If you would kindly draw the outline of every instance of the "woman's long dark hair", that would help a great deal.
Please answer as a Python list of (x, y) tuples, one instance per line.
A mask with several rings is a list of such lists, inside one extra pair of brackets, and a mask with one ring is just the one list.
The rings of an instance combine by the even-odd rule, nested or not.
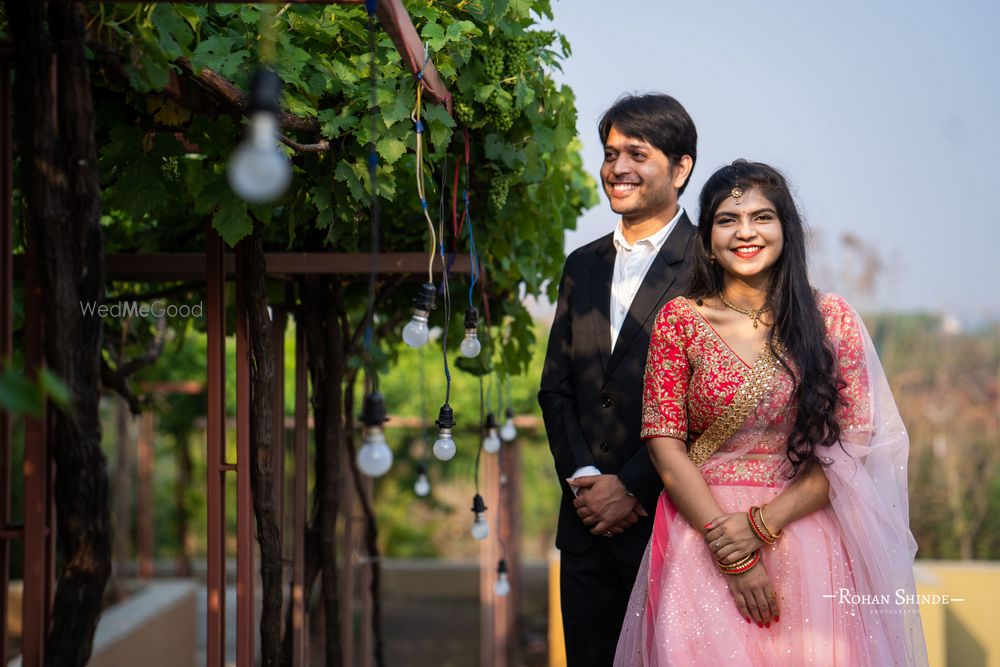
[[(688, 295), (697, 299), (719, 295), (723, 287), (723, 272), (720, 266), (710, 260), (713, 219), (718, 208), (737, 186), (744, 191), (755, 189), (775, 206), (783, 235), (783, 249), (770, 274), (766, 297), (773, 325), (768, 338), (768, 346), (794, 381), (795, 421), (787, 442), (787, 454), (794, 475), (805, 464), (817, 460), (816, 446), (830, 446), (839, 440), (840, 428), (834, 416), (840, 388), (834, 355), (826, 341), (825, 328), (807, 272), (804, 226), (785, 179), (780, 172), (766, 164), (750, 162), (741, 159), (716, 171), (707, 181), (700, 194), (699, 235), (701, 241), (694, 257)], [(779, 344), (784, 350), (785, 357), (778, 353)]]

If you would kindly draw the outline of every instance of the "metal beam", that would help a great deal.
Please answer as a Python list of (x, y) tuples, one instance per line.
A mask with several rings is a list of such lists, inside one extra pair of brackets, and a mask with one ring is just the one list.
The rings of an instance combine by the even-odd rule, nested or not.
[(208, 398), (207, 461), (208, 546), (207, 579), (207, 667), (226, 667), (225, 631), (226, 570), (225, 539), (225, 429), (226, 425), (225, 366), (225, 293), (224, 252), (222, 238), (206, 224), (207, 258), (202, 256), (202, 271), (207, 281), (207, 376)]

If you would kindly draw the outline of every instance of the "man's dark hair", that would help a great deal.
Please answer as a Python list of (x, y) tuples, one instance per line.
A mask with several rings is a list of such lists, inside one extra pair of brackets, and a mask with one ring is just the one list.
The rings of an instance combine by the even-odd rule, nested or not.
[[(665, 94), (647, 94), (643, 95), (625, 95), (618, 99), (603, 115), (597, 128), (603, 145), (613, 127), (624, 135), (647, 142), (665, 154), (673, 166), (686, 154), (692, 158), (692, 173), (697, 154), (697, 133), (693, 121), (682, 105), (674, 98)], [(679, 194), (683, 193), (688, 181), (679, 189)]]

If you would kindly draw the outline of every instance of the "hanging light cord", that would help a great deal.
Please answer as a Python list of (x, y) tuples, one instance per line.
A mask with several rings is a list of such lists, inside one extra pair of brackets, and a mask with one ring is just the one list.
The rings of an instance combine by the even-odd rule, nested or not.
[[(446, 391), (445, 404), (449, 403), (450, 399), (451, 377), (447, 351), (447, 337), (450, 326), (451, 312), (451, 302), (448, 264), (442, 261), (442, 288), (444, 307), (444, 326), (442, 334), (442, 354), (444, 370), (446, 381)], [(447, 183), (447, 157), (442, 168), (441, 187), (441, 193), (439, 209), (440, 249), (442, 260), (444, 257), (444, 230), (445, 208), (445, 191)]]
[(425, 191), (423, 156), (423, 142), (424, 126), (421, 118), (422, 96), (424, 69), (431, 58), (425, 43), (425, 59), (421, 70), (417, 73), (416, 98), (415, 105), (411, 117), (415, 127), (416, 137), (416, 170), (417, 188), (423, 214), (427, 223), (430, 237), (428, 268), (428, 282), (433, 283), (433, 265), (437, 244), (434, 226), (429, 214)]
[(371, 194), (371, 237), (370, 241), (371, 265), (368, 288), (368, 300), (364, 333), (364, 357), (365, 373), (372, 391), (378, 391), (378, 380), (371, 351), (372, 345), (379, 242), (380, 212), (377, 185), (378, 154), (376, 148), (376, 134), (378, 110), (377, 89), (377, 78), (376, 23), (375, 2), (370, 0), (368, 4), (368, 20), (369, 72), (371, 83), (370, 101), (371, 117), (368, 168), (369, 182)]
[(479, 379), (480, 415), (479, 423), (480, 425), (480, 434), (474, 466), (474, 483), (477, 496), (480, 491), (479, 475), (481, 458), (483, 446), (483, 438), (485, 434), (484, 408), (485, 404), (484, 397), (484, 390), (482, 376)]
[(463, 213), (462, 226), (468, 225), (469, 239), (470, 281), (468, 296), (469, 305), (473, 307), (473, 291), (479, 277), (479, 258), (475, 242), (473, 223), (470, 212), (470, 190), (471, 178), (470, 155), (470, 144), (469, 131), (465, 127), (464, 132), (465, 181), (463, 192), (463, 202), (464, 208)]

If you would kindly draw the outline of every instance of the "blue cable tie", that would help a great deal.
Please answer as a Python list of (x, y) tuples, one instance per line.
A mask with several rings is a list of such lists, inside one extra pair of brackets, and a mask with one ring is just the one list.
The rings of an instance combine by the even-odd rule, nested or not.
[(418, 81), (422, 81), (424, 78), (424, 72), (425, 71), (421, 70), (416, 74), (416, 77)]
[(365, 0), (365, 4), (366, 10), (370, 16), (376, 13), (377, 5), (377, 0)]
[(423, 209), (424, 210), (426, 211), (428, 207), (427, 202), (425, 198), (420, 198), (420, 202)]
[(418, 134), (423, 133), (424, 129), (424, 126), (421, 120), (419, 120), (419, 119), (415, 121), (415, 130)]
[(371, 151), (369, 155), (369, 159), (368, 160), (369, 164), (369, 168), (373, 168), (377, 167), (378, 163), (378, 156), (375, 151)]

